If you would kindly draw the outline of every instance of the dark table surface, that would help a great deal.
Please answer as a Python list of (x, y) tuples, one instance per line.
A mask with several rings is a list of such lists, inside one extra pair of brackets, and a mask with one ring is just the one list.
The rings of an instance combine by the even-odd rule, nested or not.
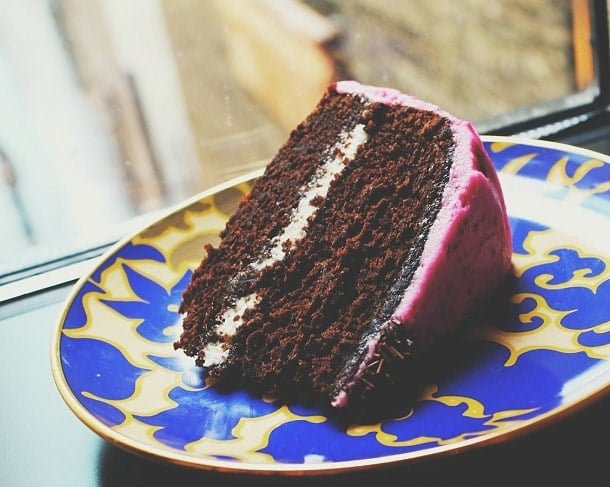
[(0, 342), (0, 429), (2, 440), (0, 459), (0, 486), (71, 486), (256, 485), (315, 485), (321, 482), (332, 485), (363, 484), (385, 485), (390, 484), (413, 485), (610, 485), (610, 396), (605, 396), (584, 405), (560, 420), (508, 441), (442, 457), (396, 466), (325, 477), (290, 477), (234, 474), (200, 471), (161, 463), (137, 456), (108, 443), (86, 427), (66, 406), (56, 389), (50, 371), (50, 350), (51, 336), (70, 287), (64, 286), (54, 290), (15, 300), (0, 306), (0, 328), (3, 336)]

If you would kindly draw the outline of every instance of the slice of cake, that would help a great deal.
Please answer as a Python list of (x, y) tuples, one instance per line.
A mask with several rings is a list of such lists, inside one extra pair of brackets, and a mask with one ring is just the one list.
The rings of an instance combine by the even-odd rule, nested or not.
[(371, 87), (347, 80), (331, 86), (313, 112), (294, 131), (227, 224), (218, 248), (206, 247), (207, 253), (182, 298), (183, 332), (175, 346), (194, 358), (222, 385), (250, 388), (286, 400), (324, 403), (365, 417), (400, 396), (402, 402), (415, 395), (422, 376), (421, 359), (438, 339), (452, 333), (498, 289), (511, 266), (511, 238), (502, 192), (494, 169), (472, 126), (429, 104), (390, 89)]

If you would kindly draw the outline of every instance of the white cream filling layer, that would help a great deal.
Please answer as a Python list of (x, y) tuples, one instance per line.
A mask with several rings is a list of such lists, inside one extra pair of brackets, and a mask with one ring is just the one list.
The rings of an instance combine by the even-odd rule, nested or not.
[[(302, 195), (296, 208), (292, 210), (290, 222), (280, 233), (272, 239), (265, 256), (250, 264), (251, 268), (256, 271), (260, 271), (284, 259), (285, 255), (285, 247), (289, 244), (295, 244), (306, 235), (309, 218), (316, 214), (318, 207), (311, 203), (317, 198), (326, 198), (332, 182), (355, 157), (359, 148), (367, 142), (368, 137), (363, 124), (358, 124), (351, 131), (340, 133), (338, 141), (330, 150), (326, 159), (319, 167), (310, 181), (299, 191)], [(214, 331), (223, 338), (229, 338), (234, 335), (243, 323), (243, 316), (244, 312), (255, 307), (259, 303), (260, 297), (254, 293), (237, 299), (233, 307), (227, 309), (220, 317)], [(226, 360), (229, 350), (228, 342), (220, 341), (207, 344), (204, 348), (204, 366), (221, 365)]]
[(357, 124), (351, 132), (344, 132), (340, 134), (339, 142), (333, 147), (328, 158), (316, 171), (312, 179), (307, 186), (301, 189), (302, 196), (296, 208), (292, 210), (290, 223), (283, 229), (281, 233), (272, 239), (268, 256), (251, 264), (253, 270), (260, 271), (283, 259), (285, 255), (284, 249), (286, 242), (296, 242), (305, 236), (309, 218), (316, 213), (318, 208), (311, 203), (314, 198), (321, 197), (325, 198), (332, 182), (343, 170), (349, 161), (353, 160), (359, 147), (365, 143), (368, 137), (363, 124)]

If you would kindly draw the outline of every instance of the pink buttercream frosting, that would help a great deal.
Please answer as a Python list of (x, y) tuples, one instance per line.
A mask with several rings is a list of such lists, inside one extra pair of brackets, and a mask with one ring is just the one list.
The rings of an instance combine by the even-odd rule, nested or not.
[[(436, 113), (450, 121), (455, 141), (454, 159), (443, 195), (441, 208), (431, 228), (417, 269), (390, 321), (384, 326), (402, 326), (408, 328), (409, 334), (424, 341), (453, 330), (472, 312), (475, 306), (497, 288), (506, 276), (511, 265), (511, 235), (502, 190), (495, 170), (478, 135), (470, 123), (457, 118), (436, 106), (395, 90), (362, 85), (354, 81), (342, 81), (335, 84), (336, 92), (362, 96), (370, 101), (391, 105), (398, 104)], [(379, 335), (370, 339), (367, 347), (368, 351), (353, 380), (364, 370), (376, 352)], [(342, 390), (334, 400), (333, 407), (344, 407), (348, 401), (348, 392)]]

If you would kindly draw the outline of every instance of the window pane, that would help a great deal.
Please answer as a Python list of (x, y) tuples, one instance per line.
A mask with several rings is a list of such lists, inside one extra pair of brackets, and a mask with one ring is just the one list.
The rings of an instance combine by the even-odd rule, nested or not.
[(565, 107), (568, 96), (584, 104), (597, 92), (592, 60), (589, 3), (585, 0), (470, 0), (456, 1), (332, 0), (34, 0), (26, 2), (6, 2), (0, 12), (0, 178), (0, 217), (5, 235), (0, 241), (0, 274), (116, 239), (174, 203), (223, 181), (264, 165), (286, 138), (290, 130), (311, 110), (328, 84), (337, 79), (354, 78), (366, 83), (391, 86), (435, 103), (485, 128), (517, 116)]

